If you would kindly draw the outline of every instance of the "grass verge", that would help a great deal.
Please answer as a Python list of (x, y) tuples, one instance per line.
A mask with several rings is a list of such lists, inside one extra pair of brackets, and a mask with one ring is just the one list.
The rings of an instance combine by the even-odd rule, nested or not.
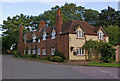
[(91, 62), (85, 65), (90, 66), (98, 66), (111, 67), (120, 67), (120, 63), (103, 63), (95, 62)]

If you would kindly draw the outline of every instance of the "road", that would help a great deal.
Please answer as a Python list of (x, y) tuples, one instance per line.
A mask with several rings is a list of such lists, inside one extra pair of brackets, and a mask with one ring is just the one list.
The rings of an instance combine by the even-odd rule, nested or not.
[(15, 58), (11, 55), (3, 55), (2, 58), (2, 79), (118, 79), (118, 68), (102, 67), (97, 67), (81, 66), (76, 66), (64, 65), (50, 64), (38, 62), (31, 61)]

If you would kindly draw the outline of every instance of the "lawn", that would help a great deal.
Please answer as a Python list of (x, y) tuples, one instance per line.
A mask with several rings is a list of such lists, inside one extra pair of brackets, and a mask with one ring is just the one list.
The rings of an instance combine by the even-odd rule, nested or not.
[(85, 65), (92, 66), (102, 66), (115, 67), (120, 67), (120, 64), (119, 66), (120, 63), (106, 63), (95, 62), (91, 62)]

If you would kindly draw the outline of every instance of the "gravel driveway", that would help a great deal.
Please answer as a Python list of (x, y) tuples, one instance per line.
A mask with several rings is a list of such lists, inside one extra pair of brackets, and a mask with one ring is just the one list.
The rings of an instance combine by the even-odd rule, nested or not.
[(102, 67), (96, 67), (80, 66), (76, 66), (64, 65), (50, 64), (38, 62), (31, 61), (15, 58), (11, 55), (3, 55), (2, 58), (3, 59), (2, 62), (2, 78), (5, 79), (118, 79), (118, 68)]

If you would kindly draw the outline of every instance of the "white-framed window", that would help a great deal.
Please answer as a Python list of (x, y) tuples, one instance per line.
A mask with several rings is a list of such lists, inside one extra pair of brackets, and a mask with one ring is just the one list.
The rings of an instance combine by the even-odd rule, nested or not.
[(80, 31), (76, 31), (77, 33), (77, 38), (84, 38), (84, 32), (79, 30)]
[(35, 38), (34, 40), (33, 38), (33, 42), (36, 42)]
[(31, 50), (28, 50), (28, 54), (30, 55), (31, 54)]
[(32, 53), (35, 54), (36, 54), (36, 50), (32, 50)]
[(34, 33), (33, 36), (33, 42), (36, 42), (36, 37)]
[(55, 48), (51, 49), (51, 55), (54, 55), (55, 51)]
[(26, 50), (24, 50), (24, 54), (26, 54)]
[(41, 53), (41, 49), (39, 47), (38, 49), (38, 55), (42, 54)]
[(38, 39), (38, 43), (40, 43), (40, 39)]
[(104, 38), (104, 34), (101, 32), (99, 32), (98, 35), (98, 39), (103, 40)]
[(43, 40), (46, 40), (47, 33), (46, 35), (45, 31), (43, 35)]
[(56, 33), (54, 29), (52, 32), (52, 36), (51, 39), (55, 39), (56, 35), (55, 37)]
[(42, 54), (45, 55), (46, 55), (46, 49), (42, 49)]
[(84, 55), (84, 49), (82, 48), (77, 48), (77, 55)]

